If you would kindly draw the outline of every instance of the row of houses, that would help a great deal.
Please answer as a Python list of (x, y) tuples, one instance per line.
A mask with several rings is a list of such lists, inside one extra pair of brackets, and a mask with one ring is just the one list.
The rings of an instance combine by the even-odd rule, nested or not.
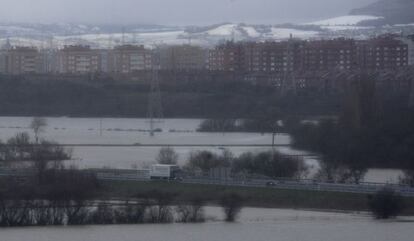
[(88, 46), (76, 45), (78, 46), (66, 46), (62, 49), (58, 50), (47, 49), (41, 50), (31, 47), (17, 47), (5, 46), (0, 51), (0, 73), (12, 74), (14, 75), (30, 73), (47, 73), (70, 74), (107, 73), (121, 73), (125, 74), (130, 73), (155, 69), (172, 69), (185, 70), (204, 69), (206, 64), (206, 50), (200, 47), (187, 45), (171, 46), (163, 46), (153, 50), (147, 49), (143, 46), (129, 45), (118, 46), (112, 49), (93, 49)]
[(29, 47), (14, 47), (7, 45), (0, 50), (0, 73), (15, 74), (38, 73), (80, 74), (101, 72), (108, 73), (130, 73), (154, 69), (186, 71), (191, 70), (200, 70), (248, 73), (275, 74), (322, 71), (363, 69), (374, 70), (393, 69), (414, 64), (414, 38), (398, 38), (394, 36), (384, 36), (366, 40), (343, 39), (321, 40), (313, 40), (309, 41), (292, 39), (281, 42), (227, 42), (210, 49), (189, 45), (167, 46), (161, 46), (151, 50), (143, 46), (127, 45), (118, 46), (112, 49), (93, 49), (88, 46), (66, 46), (62, 49), (58, 50), (47, 49), (41, 50)]
[(285, 73), (298, 72), (321, 71), (365, 69), (372, 70), (391, 69), (406, 66), (413, 63), (413, 56), (408, 44), (391, 36), (385, 36), (367, 40), (341, 39), (309, 41), (305, 41), (292, 39), (282, 42), (244, 43), (235, 43), (229, 42), (219, 46), (209, 52), (209, 69), (211, 70), (265, 73)]

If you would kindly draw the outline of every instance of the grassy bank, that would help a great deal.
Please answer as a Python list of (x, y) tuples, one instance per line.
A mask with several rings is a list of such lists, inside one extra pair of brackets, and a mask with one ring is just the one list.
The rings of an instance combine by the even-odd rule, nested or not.
[[(342, 210), (347, 211), (368, 211), (367, 200), (368, 196), (364, 194), (329, 192), (310, 191), (286, 190), (267, 188), (235, 187), (207, 185), (201, 185), (161, 182), (143, 182), (107, 181), (103, 183), (100, 195), (113, 198), (125, 198), (142, 195), (150, 191), (154, 190), (176, 194), (176, 202), (184, 202), (196, 197), (201, 198), (214, 205), (224, 194), (231, 192), (236, 193), (244, 197), (246, 201), (245, 205), (252, 207), (289, 208), (298, 209)], [(406, 215), (414, 215), (414, 198), (406, 198), (405, 202), (407, 206), (405, 212)]]

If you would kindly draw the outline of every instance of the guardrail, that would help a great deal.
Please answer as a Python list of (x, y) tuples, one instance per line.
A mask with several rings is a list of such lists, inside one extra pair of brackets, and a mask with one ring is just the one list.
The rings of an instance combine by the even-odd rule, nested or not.
[[(181, 182), (189, 184), (219, 185), (235, 186), (246, 187), (265, 187), (279, 189), (301, 190), (318, 191), (342, 192), (351, 193), (373, 194), (382, 189), (387, 187), (392, 189), (404, 196), (414, 197), (414, 188), (407, 186), (388, 184), (385, 183), (381, 185), (377, 183), (375, 185), (353, 184), (325, 183), (322, 182), (306, 183), (298, 181), (296, 182), (291, 181), (289, 182), (279, 182), (276, 180), (248, 180), (244, 181), (227, 179), (228, 180), (222, 180), (203, 178), (195, 178), (191, 179), (185, 179)], [(269, 185), (270, 182), (273, 185)]]
[[(71, 147), (109, 147), (107, 148), (115, 147), (291, 147), (291, 144), (190, 144), (192, 143), (186, 144), (143, 144), (139, 143), (133, 144), (98, 144), (94, 143), (88, 144), (78, 144), (74, 143), (60, 144), (54, 144), (52, 143), (48, 146)], [(29, 144), (23, 145), (7, 144), (3, 144), (3, 146), (8, 147), (34, 147), (41, 146), (41, 144)], [(316, 155), (311, 155), (314, 156)]]

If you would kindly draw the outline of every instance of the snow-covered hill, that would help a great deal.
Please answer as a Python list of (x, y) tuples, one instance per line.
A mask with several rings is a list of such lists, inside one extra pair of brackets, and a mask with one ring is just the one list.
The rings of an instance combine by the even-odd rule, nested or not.
[(209, 26), (171, 26), (130, 24), (126, 26), (112, 25), (97, 25), (57, 23), (53, 24), (24, 24), (0, 23), (0, 45), (9, 39), (13, 45), (25, 45), (41, 47), (60, 47), (71, 44), (82, 44), (89, 45), (95, 48), (110, 48), (123, 43), (130, 44), (141, 44), (149, 47), (160, 44), (177, 44), (190, 43), (206, 46), (212, 46), (227, 40), (244, 41), (260, 41), (283, 40), (291, 37), (305, 39), (342, 37), (359, 38), (365, 38), (386, 33), (395, 33), (414, 34), (414, 0), (379, 0), (375, 3), (370, 4), (362, 8), (351, 11), (350, 15), (337, 17), (303, 24), (263, 25), (257, 25), (233, 23), (226, 23)]
[(155, 45), (166, 44), (172, 45), (190, 43), (210, 47), (227, 40), (244, 41), (278, 41), (290, 38), (310, 39), (344, 37), (366, 38), (370, 36), (386, 33), (414, 33), (414, 24), (396, 24), (391, 26), (387, 25), (382, 27), (365, 25), (366, 21), (381, 20), (383, 17), (367, 15), (349, 15), (303, 24), (263, 25), (255, 25), (231, 23), (227, 23), (201, 27), (197, 26), (190, 27), (149, 25), (113, 26), (99, 26), (64, 24), (0, 24), (0, 46), (9, 39), (12, 45), (36, 46), (42, 48), (49, 47), (60, 48), (66, 45), (82, 44), (89, 45), (94, 48), (110, 48), (122, 44), (139, 44), (151, 47)]
[(376, 20), (381, 19), (383, 18), (378, 16), (362, 15), (345, 15), (347, 16), (342, 16), (323, 20), (309, 23), (307, 23), (308, 25), (327, 26), (355, 26), (363, 22), (363, 21)]
[(205, 33), (210, 35), (227, 36), (232, 35), (237, 33), (240, 34), (237, 24), (225, 24), (207, 31)]
[(347, 16), (343, 16), (322, 20), (304, 24), (306, 25), (313, 26), (317, 26), (321, 28), (322, 29), (332, 31), (348, 31), (346, 30), (353, 31), (359, 30), (370, 29), (374, 27), (372, 26), (361, 26), (360, 24), (365, 22), (368, 21), (379, 20), (383, 18), (384, 17), (365, 15), (345, 15)]

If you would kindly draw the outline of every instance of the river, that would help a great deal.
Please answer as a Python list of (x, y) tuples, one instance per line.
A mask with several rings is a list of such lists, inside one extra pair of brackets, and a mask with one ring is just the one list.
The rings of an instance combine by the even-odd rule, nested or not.
[[(221, 221), (211, 221), (201, 224), (163, 224), (92, 226), (56, 227), (10, 228), (0, 229), (0, 241), (6, 241), (117, 241), (240, 241), (411, 241), (414, 227), (414, 217), (407, 217), (391, 221), (376, 221), (366, 214), (331, 213), (293, 210), (267, 209), (245, 208), (238, 222), (233, 224), (228, 224)], [(208, 208), (206, 214), (220, 219), (221, 212), (219, 208)]]
[[(47, 125), (40, 138), (57, 141), (62, 144), (164, 144), (212, 144), (218, 147), (201, 149), (221, 152), (220, 145), (233, 144), (237, 145), (262, 144), (268, 145), (272, 143), (272, 135), (257, 133), (201, 133), (196, 131), (201, 121), (200, 119), (166, 119), (155, 126), (163, 130), (152, 138), (145, 130), (149, 129), (148, 119), (120, 118), (75, 118), (61, 117), (59, 118), (47, 118)], [(123, 169), (140, 168), (153, 164), (160, 149), (156, 147), (77, 147), (73, 149), (73, 160), (67, 163), (82, 168), (102, 168), (102, 167)], [(19, 132), (27, 132), (34, 136), (29, 127), (32, 117), (0, 117), (0, 139), (4, 141)], [(393, 183), (398, 182), (398, 177), (402, 174), (400, 170), (388, 170), (372, 169), (367, 173), (365, 181), (378, 182), (388, 182)], [(200, 150), (201, 148), (180, 147), (175, 149), (179, 156), (179, 164), (185, 163), (191, 151)], [(247, 151), (265, 151), (269, 148), (247, 147), (234, 147), (229, 148), (236, 156)], [(277, 147), (278, 151), (287, 154), (303, 155), (308, 153), (287, 147)], [(289, 135), (281, 134), (276, 136), (275, 144), (289, 144), (291, 140)], [(306, 162), (311, 169), (311, 173), (315, 172), (318, 167), (318, 160), (307, 158)]]

